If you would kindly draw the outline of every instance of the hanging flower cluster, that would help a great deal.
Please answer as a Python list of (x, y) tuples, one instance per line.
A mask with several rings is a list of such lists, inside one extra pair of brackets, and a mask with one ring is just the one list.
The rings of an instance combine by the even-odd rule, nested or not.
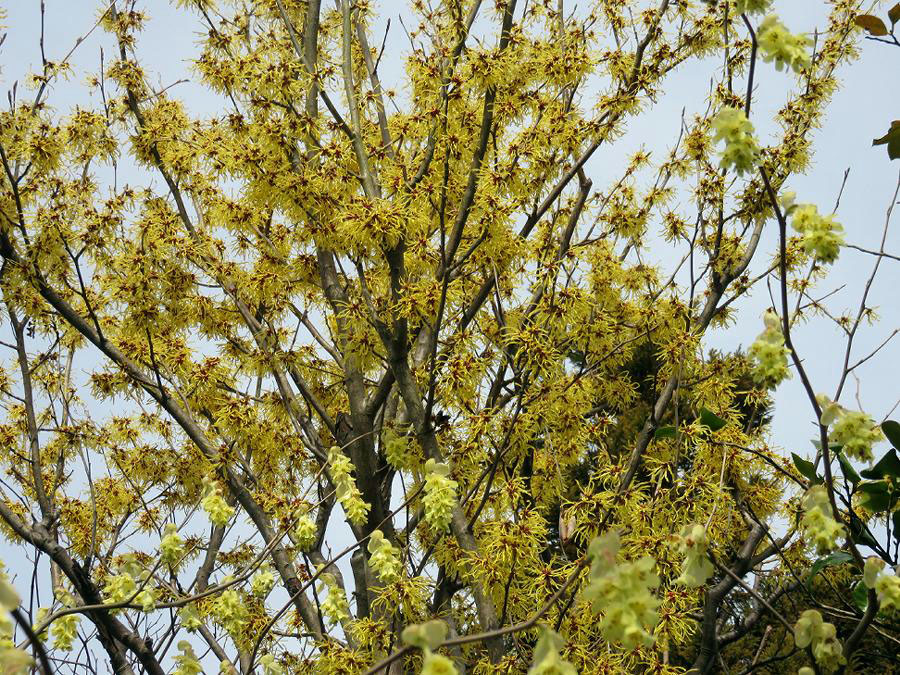
[(563, 638), (556, 632), (543, 626), (533, 653), (533, 664), (526, 675), (578, 675), (576, 669), (572, 664), (561, 657), (559, 652), (564, 644)]
[(725, 168), (735, 168), (738, 173), (744, 173), (754, 168), (760, 150), (754, 135), (754, 127), (742, 109), (731, 107), (723, 107), (711, 122), (714, 132), (713, 142), (724, 141), (725, 146), (721, 156), (720, 167)]
[(653, 558), (646, 556), (632, 562), (617, 563), (616, 557), (620, 547), (620, 536), (616, 530), (591, 540), (588, 553), (591, 560), (590, 582), (584, 593), (595, 612), (603, 612), (600, 627), (602, 633), (607, 640), (622, 643), (625, 648), (630, 650), (640, 645), (650, 645), (655, 641), (650, 632), (658, 621), (657, 609), (661, 601), (650, 591), (658, 586), (658, 578), (654, 570), (655, 562)]
[(817, 551), (821, 554), (835, 548), (838, 537), (844, 532), (843, 526), (834, 519), (832, 510), (826, 490), (823, 485), (817, 485), (810, 488), (802, 499), (802, 506), (804, 512), (801, 523), (805, 536), (813, 542)]
[(754, 363), (753, 375), (757, 382), (770, 388), (774, 388), (783, 381), (791, 376), (788, 364), (789, 351), (785, 345), (784, 337), (777, 314), (771, 310), (767, 310), (764, 318), (765, 328), (759, 335), (749, 348), (748, 353)]
[(842, 451), (846, 456), (868, 462), (873, 459), (872, 448), (873, 444), (883, 439), (883, 433), (875, 421), (864, 412), (844, 410), (839, 415), (829, 436), (832, 441), (843, 446)]
[(425, 496), (423, 500), (425, 511), (425, 519), (431, 528), (440, 532), (446, 530), (452, 518), (452, 513), (457, 501), (457, 482), (449, 478), (449, 465), (437, 462), (433, 459), (428, 459), (425, 465)]
[(833, 215), (824, 216), (819, 214), (817, 206), (810, 204), (793, 205), (791, 201), (793, 196), (791, 192), (782, 199), (790, 205), (788, 211), (792, 216), (792, 228), (802, 235), (802, 243), (804, 250), (815, 258), (818, 262), (827, 263), (832, 263), (838, 258), (841, 248), (844, 244), (843, 227), (835, 221)]
[(864, 584), (869, 588), (875, 590), (881, 610), (900, 610), (900, 577), (884, 572), (885, 566), (884, 560), (873, 555), (865, 561), (863, 576)]
[(212, 607), (212, 614), (220, 625), (236, 640), (242, 636), (243, 631), (249, 620), (249, 613), (245, 602), (237, 590), (230, 588), (222, 592)]
[(195, 653), (191, 644), (186, 639), (178, 642), (178, 648), (181, 652), (175, 656), (174, 660), (177, 667), (173, 675), (202, 675), (204, 671), (200, 662)]
[(276, 577), (271, 568), (267, 566), (262, 566), (251, 580), (251, 591), (255, 597), (264, 598), (270, 593), (276, 582)]
[(193, 632), (199, 629), (203, 624), (199, 612), (195, 603), (190, 603), (183, 606), (177, 613), (183, 627), (190, 632)]
[[(111, 604), (117, 604), (127, 601), (140, 605), (143, 612), (150, 612), (154, 610), (156, 605), (156, 595), (154, 589), (144, 582), (149, 578), (149, 572), (141, 567), (133, 557), (127, 557), (119, 564), (119, 573), (109, 579), (103, 589), (103, 593)], [(138, 588), (143, 584), (143, 588), (138, 592)]]
[(33, 661), (32, 657), (25, 651), (17, 648), (14, 641), (14, 627), (9, 613), (18, 608), (21, 600), (16, 590), (8, 580), (4, 564), (0, 560), (0, 663), (4, 668), (3, 672), (13, 675), (25, 675), (31, 672)]
[(203, 480), (204, 490), (204, 496), (201, 502), (201, 506), (208, 514), (211, 522), (215, 525), (221, 527), (227, 525), (234, 513), (234, 509), (228, 505), (222, 495), (221, 488), (211, 478), (207, 477)]
[(327, 596), (321, 601), (320, 605), (323, 616), (332, 623), (336, 624), (344, 621), (350, 618), (349, 609), (349, 605), (344, 591), (337, 582), (333, 574), (326, 573), (319, 576), (320, 582), (318, 589), (319, 593), (327, 592)]
[(836, 629), (834, 625), (823, 621), (821, 614), (816, 610), (805, 610), (796, 623), (794, 629), (795, 645), (802, 649), (811, 646), (814, 658), (820, 667), (828, 672), (836, 670), (846, 662), (842, 653), (842, 646), (836, 635)]
[(298, 547), (303, 551), (307, 551), (315, 544), (317, 536), (317, 531), (316, 524), (308, 512), (300, 515), (297, 520), (294, 531), (294, 536)]
[(764, 61), (775, 63), (776, 69), (780, 71), (788, 67), (798, 73), (809, 67), (810, 62), (809, 48), (811, 44), (811, 40), (803, 34), (791, 34), (774, 14), (766, 17), (759, 26), (757, 33), (757, 39), (761, 55)]
[(682, 573), (675, 581), (691, 588), (696, 588), (703, 585), (713, 572), (714, 568), (707, 555), (708, 541), (705, 528), (699, 524), (684, 526), (677, 542), (677, 546), (679, 553), (685, 556), (682, 566)]
[(177, 527), (172, 523), (167, 523), (164, 529), (164, 533), (160, 543), (160, 559), (165, 564), (173, 566), (177, 564), (183, 555), (183, 541), (177, 531)]
[(421, 675), (458, 675), (458, 670), (450, 659), (440, 654), (434, 652), (447, 637), (448, 629), (447, 624), (440, 620), (432, 620), (419, 624), (413, 624), (406, 627), (401, 634), (401, 638), (404, 643), (420, 648), (423, 652), (423, 659)]
[(749, 14), (760, 14), (764, 13), (769, 9), (772, 0), (734, 0), (732, 3), (733, 13), (737, 15), (746, 13)]
[(372, 569), (381, 581), (385, 583), (391, 583), (401, 578), (402, 568), (397, 549), (386, 539), (380, 530), (375, 530), (371, 533), (368, 545), (368, 550), (370, 554), (369, 563)]
[(351, 474), (353, 467), (348, 457), (344, 455), (338, 446), (332, 446), (329, 451), (328, 460), (332, 480), (335, 485), (337, 497), (351, 523), (358, 526), (363, 524), (370, 509), (370, 505), (363, 501), (362, 496)]

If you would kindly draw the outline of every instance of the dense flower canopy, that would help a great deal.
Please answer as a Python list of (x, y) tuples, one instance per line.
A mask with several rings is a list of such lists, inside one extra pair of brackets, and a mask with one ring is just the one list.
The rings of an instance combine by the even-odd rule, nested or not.
[[(47, 61), (33, 79), (36, 96), (0, 113), (2, 295), (12, 358), (0, 373), (3, 484), (0, 525), (10, 545), (37, 548), (54, 562), (32, 639), (0, 623), (0, 657), (21, 664), (46, 641), (45, 658), (62, 659), (84, 639), (96, 657), (122, 672), (361, 673), (521, 673), (710, 672), (716, 657), (742, 671), (756, 656), (833, 669), (850, 659), (872, 617), (855, 605), (828, 623), (816, 609), (785, 608), (777, 642), (756, 633), (764, 612), (800, 590), (796, 572), (838, 548), (863, 571), (856, 536), (876, 514), (897, 508), (835, 497), (831, 470), (872, 459), (882, 431), (866, 413), (841, 411), (831, 433), (823, 421), (817, 463), (791, 462), (768, 444), (770, 391), (802, 366), (788, 334), (801, 312), (785, 301), (765, 317), (751, 351), (709, 352), (703, 335), (735, 320), (741, 297), (767, 277), (784, 292), (807, 292), (837, 258), (845, 238), (833, 216), (777, 198), (791, 176), (809, 166), (810, 136), (855, 49), (857, 1), (836, 0), (817, 44), (784, 28), (767, 2), (717, 2), (601, 0), (574, 14), (557, 1), (414, 2), (403, 93), (381, 86), (374, 3), (361, 0), (179, 0), (178, 5), (205, 28), (194, 66), (197, 79), (223, 101), (221, 115), (197, 117), (170, 91), (159, 91), (136, 55), (146, 14), (133, 2), (104, 3), (97, 16), (116, 53), (87, 83), (103, 105), (61, 113), (45, 101), (67, 64)], [(610, 185), (594, 185), (586, 164), (626, 133), (628, 122), (654, 104), (670, 74), (688, 62), (713, 79), (706, 113), (684, 118), (682, 135), (668, 147), (634, 152)], [(757, 138), (751, 97), (769, 69), (786, 67), (797, 86), (780, 93), (777, 137)], [(892, 571), (868, 565), (862, 600), (897, 610), (900, 587)], [(144, 186), (107, 179), (126, 161), (154, 177)], [(678, 267), (647, 263), (653, 245), (678, 249)], [(764, 227), (780, 229), (778, 252), (760, 244)], [(871, 492), (897, 486), (886, 463)]]

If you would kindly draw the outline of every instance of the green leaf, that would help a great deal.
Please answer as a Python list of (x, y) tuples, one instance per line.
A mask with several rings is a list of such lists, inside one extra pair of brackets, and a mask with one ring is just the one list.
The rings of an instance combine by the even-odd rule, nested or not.
[(795, 453), (791, 453), (793, 462), (799, 473), (815, 484), (821, 484), (823, 481), (817, 474), (813, 463), (801, 457)]
[(862, 14), (854, 17), (854, 23), (858, 26), (862, 28), (868, 33), (873, 36), (881, 36), (888, 35), (889, 32), (883, 21), (879, 18), (875, 16), (866, 14)]
[(873, 467), (861, 471), (862, 477), (875, 480), (882, 479), (886, 477), (890, 477), (895, 479), (900, 478), (900, 457), (898, 457), (896, 449), (891, 448)]
[(888, 440), (895, 449), (900, 449), (900, 423), (893, 420), (887, 420), (881, 424), (881, 428)]
[(858, 581), (853, 588), (851, 595), (853, 602), (860, 610), (865, 611), (868, 603), (868, 590), (865, 585), (860, 581)]
[(892, 25), (892, 26), (900, 21), (900, 2), (891, 7), (888, 11), (888, 17)]
[(893, 525), (892, 534), (893, 538), (900, 541), (900, 509), (892, 514), (892, 527)]
[(853, 557), (848, 553), (839, 551), (820, 558), (815, 561), (811, 567), (809, 575), (806, 581), (807, 587), (811, 589), (811, 583), (813, 579), (819, 572), (827, 567), (840, 565), (852, 561)]
[(857, 517), (851, 515), (850, 523), (851, 537), (855, 543), (867, 546), (873, 549), (877, 549), (879, 546), (878, 542), (866, 531), (861, 520)]
[[(834, 452), (841, 450), (843, 446), (842, 444), (834, 443), (829, 443), (829, 451)], [(812, 438), (811, 442), (815, 448), (819, 451), (821, 451), (822, 446), (820, 441)]]
[(714, 432), (718, 431), (727, 424), (726, 420), (719, 417), (714, 413), (704, 407), (701, 407), (700, 412), (700, 419), (701, 423), (710, 428)]
[(883, 137), (873, 140), (873, 146), (878, 145), (887, 145), (889, 158), (893, 160), (900, 157), (900, 120), (894, 120), (891, 124), (889, 131)]
[(841, 467), (844, 477), (855, 487), (860, 482), (861, 478), (859, 473), (855, 469), (847, 458), (841, 453), (836, 453), (838, 461)]
[(860, 502), (863, 507), (874, 512), (879, 512), (887, 510), (891, 506), (892, 496), (889, 491), (887, 482), (881, 480), (863, 481), (858, 486), (858, 490), (862, 495)]
[(674, 426), (665, 426), (657, 429), (654, 434), (654, 439), (673, 438), (676, 436), (676, 430)]

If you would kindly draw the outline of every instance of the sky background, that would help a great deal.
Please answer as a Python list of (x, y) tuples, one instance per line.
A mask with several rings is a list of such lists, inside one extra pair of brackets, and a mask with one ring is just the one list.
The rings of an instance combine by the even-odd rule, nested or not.
[[(799, 202), (814, 202), (825, 214), (833, 210), (846, 170), (850, 170), (836, 216), (845, 229), (847, 242), (877, 250), (900, 170), (900, 161), (890, 162), (884, 147), (872, 148), (872, 139), (885, 133), (891, 120), (900, 116), (900, 90), (897, 86), (900, 49), (860, 38), (860, 59), (839, 71), (840, 91), (835, 95), (821, 128), (813, 134), (815, 153), (808, 173), (792, 178), (786, 188), (797, 192)], [(190, 67), (202, 29), (196, 18), (162, 0), (143, 0), (137, 4), (152, 17), (139, 40), (138, 54), (155, 87), (163, 88), (185, 79), (168, 91), (171, 96), (181, 98), (194, 115), (220, 115), (222, 99), (200, 87)], [(596, 189), (605, 191), (620, 174), (625, 156), (642, 146), (662, 155), (677, 138), (683, 108), (689, 114), (706, 110), (709, 69), (687, 67), (670, 76), (661, 100), (628, 126), (628, 133), (611, 148), (602, 147), (586, 167)], [(6, 0), (6, 41), (0, 49), (0, 80), (5, 91), (18, 81), (20, 98), (32, 95), (22, 90), (27, 72), (39, 70), (40, 0)], [(816, 390), (833, 394), (840, 372), (845, 342), (838, 328), (823, 318), (796, 327), (793, 336)], [(771, 442), (789, 452), (812, 455), (813, 422), (810, 407), (797, 376), (778, 388)], [(900, 397), (900, 337), (859, 370), (859, 397), (864, 409), (879, 421), (888, 415)], [(48, 59), (59, 60), (96, 24), (99, 3), (94, 0), (46, 0), (45, 47)], [(869, 305), (879, 309), (880, 323), (862, 327), (851, 357), (851, 363), (882, 342), (900, 323), (900, 263), (886, 259), (870, 293)], [(73, 57), (73, 77), (55, 85), (47, 100), (63, 115), (75, 104), (97, 105), (86, 97), (85, 75), (97, 72), (102, 48), (109, 63), (115, 51), (111, 37), (97, 28), (78, 48)], [(827, 303), (832, 315), (854, 312), (876, 258), (845, 247), (827, 280), (818, 286), (817, 296), (836, 290)], [(380, 70), (385, 86), (400, 86), (403, 74), (403, 57), (408, 44), (396, 18), (409, 15), (408, 2), (374, 1), (377, 14), (372, 42), (380, 44), (386, 18), (394, 19)], [(793, 78), (761, 63), (758, 70), (753, 119), (763, 144), (775, 138), (772, 116), (785, 99), (785, 89), (794, 86)], [(740, 320), (733, 327), (709, 334), (705, 345), (725, 350), (748, 346), (762, 329), (761, 313), (770, 302), (764, 285), (738, 304)], [(824, 28), (828, 5), (820, 0), (778, 0), (773, 7), (791, 31), (811, 32)], [(894, 231), (889, 234), (885, 250), (900, 256), (900, 226), (895, 215)], [(856, 409), (857, 382), (850, 380), (840, 401)], [(678, 249), (661, 247), (650, 254), (670, 263)], [(765, 256), (775, 250), (774, 222), (764, 237)], [(146, 175), (122, 171), (120, 182), (145, 183)], [(8, 544), (0, 541), (0, 557), (7, 558)], [(884, 3), (879, 13), (884, 16), (890, 3)], [(883, 444), (876, 451), (877, 457), (888, 447)]]

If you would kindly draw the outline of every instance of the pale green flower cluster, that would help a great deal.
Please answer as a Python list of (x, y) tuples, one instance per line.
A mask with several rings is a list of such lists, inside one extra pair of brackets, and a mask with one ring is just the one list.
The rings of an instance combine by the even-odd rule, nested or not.
[(425, 465), (425, 494), (423, 501), (425, 512), (425, 519), (431, 528), (440, 532), (446, 530), (452, 519), (452, 513), (457, 501), (457, 482), (449, 478), (449, 465), (437, 462), (433, 459), (428, 459)]
[(765, 330), (757, 337), (748, 350), (748, 354), (754, 363), (753, 372), (754, 380), (772, 389), (791, 376), (788, 364), (789, 350), (785, 347), (784, 337), (777, 315), (769, 309), (765, 317)]
[(869, 588), (874, 588), (879, 574), (881, 573), (885, 566), (885, 561), (876, 556), (872, 556), (867, 558), (864, 565), (863, 578), (864, 584)]
[(156, 604), (156, 593), (147, 583), (139, 593), (138, 588), (149, 577), (149, 572), (145, 570), (131, 557), (126, 557), (119, 567), (120, 573), (111, 577), (103, 588), (103, 592), (110, 604), (117, 604), (127, 601), (141, 606), (142, 611), (147, 612), (154, 611)]
[(723, 107), (711, 122), (714, 132), (713, 142), (724, 141), (725, 147), (722, 153), (720, 164), (722, 168), (735, 168), (739, 174), (752, 170), (755, 166), (759, 152), (759, 148), (755, 138), (753, 125), (742, 110), (734, 107)]
[(175, 656), (174, 660), (177, 667), (172, 675), (203, 675), (204, 672), (202, 666), (191, 645), (188, 641), (182, 640), (177, 644), (180, 653)]
[(805, 251), (814, 257), (818, 262), (831, 263), (835, 261), (839, 255), (841, 246), (844, 245), (843, 230), (842, 226), (834, 220), (834, 215), (824, 216), (819, 213), (817, 207), (812, 204), (803, 204), (790, 207), (789, 212), (793, 215), (792, 222), (792, 228), (802, 235), (802, 243)]
[(654, 569), (655, 561), (647, 556), (632, 562), (616, 563), (616, 556), (620, 547), (620, 537), (616, 530), (592, 540), (588, 553), (591, 560), (590, 582), (584, 592), (586, 599), (590, 600), (594, 611), (604, 613), (599, 626), (606, 640), (621, 642), (626, 649), (633, 649), (640, 645), (650, 645), (655, 641), (650, 632), (658, 621), (657, 609), (660, 603), (651, 591), (658, 586), (659, 581)]
[(842, 646), (836, 635), (836, 629), (834, 625), (823, 621), (821, 614), (816, 610), (806, 610), (801, 615), (794, 627), (795, 645), (803, 650), (810, 645), (816, 662), (823, 670), (830, 672), (836, 670), (846, 662), (842, 653)]
[(350, 522), (358, 526), (363, 524), (371, 507), (362, 499), (362, 495), (355, 483), (351, 474), (353, 467), (348, 457), (342, 453), (339, 447), (331, 446), (328, 456), (328, 460), (331, 476), (336, 488), (336, 494)]
[(183, 540), (177, 532), (175, 524), (171, 523), (167, 523), (164, 529), (164, 533), (160, 543), (160, 558), (163, 563), (173, 566), (179, 562), (183, 554)]
[(276, 661), (273, 654), (265, 654), (260, 658), (259, 662), (262, 668), (263, 675), (284, 675), (284, 670), (281, 664)]
[(370, 554), (369, 563), (372, 569), (381, 581), (385, 583), (391, 583), (398, 580), (402, 573), (402, 567), (397, 549), (386, 539), (380, 530), (375, 530), (371, 533), (367, 548)]
[(737, 15), (745, 13), (750, 14), (761, 14), (767, 12), (773, 0), (733, 0), (732, 5), (734, 15)]
[(875, 421), (864, 412), (856, 411), (842, 410), (829, 435), (831, 441), (843, 445), (842, 450), (845, 456), (868, 462), (873, 459), (872, 446), (877, 442), (883, 439), (883, 433)]
[(401, 638), (404, 643), (423, 649), (423, 661), (421, 675), (458, 675), (458, 671), (453, 663), (449, 658), (434, 652), (447, 637), (448, 629), (447, 624), (440, 620), (433, 620), (418, 624), (413, 624), (408, 626), (402, 631)]
[(201, 503), (202, 508), (206, 511), (212, 523), (217, 526), (225, 526), (234, 514), (234, 509), (228, 505), (222, 495), (220, 487), (208, 477), (204, 479), (204, 496)]
[(775, 62), (776, 70), (782, 71), (786, 65), (798, 73), (809, 67), (811, 62), (809, 52), (811, 40), (803, 34), (791, 34), (774, 14), (766, 17), (760, 25), (757, 31), (757, 39), (761, 55), (765, 62)]
[(183, 627), (190, 632), (194, 632), (201, 627), (203, 623), (195, 603), (190, 603), (183, 606), (178, 612), (179, 618)]
[(826, 490), (822, 485), (817, 485), (810, 488), (803, 498), (802, 505), (804, 512), (801, 523), (805, 536), (815, 545), (817, 552), (821, 554), (833, 549), (836, 545), (837, 540), (844, 532), (843, 526), (834, 519), (832, 510)]
[(276, 577), (272, 570), (267, 566), (263, 566), (258, 571), (251, 579), (251, 591), (255, 597), (264, 599), (270, 593), (276, 582)]
[(349, 605), (344, 590), (338, 585), (334, 576), (329, 573), (320, 575), (320, 583), (318, 587), (319, 593), (327, 592), (327, 596), (321, 601), (320, 606), (323, 616), (332, 623), (336, 624), (341, 622), (350, 618), (349, 609)]
[(382, 446), (387, 460), (390, 465), (397, 469), (407, 469), (411, 468), (411, 453), (408, 452), (409, 442), (406, 436), (397, 435), (395, 430), (389, 429), (384, 432)]
[(685, 556), (682, 565), (682, 571), (676, 582), (691, 588), (701, 587), (713, 573), (714, 568), (707, 555), (708, 542), (705, 529), (701, 524), (685, 525), (677, 542), (678, 552)]
[(884, 560), (875, 556), (871, 556), (865, 562), (863, 576), (863, 580), (866, 586), (876, 591), (881, 610), (895, 609), (900, 611), (900, 577), (884, 572), (885, 566)]
[(876, 592), (881, 609), (884, 610), (892, 609), (896, 611), (900, 611), (900, 578), (895, 575), (887, 574), (881, 574), (877, 579), (874, 588)]
[(317, 533), (316, 524), (312, 518), (307, 512), (298, 517), (295, 527), (294, 534), (297, 545), (302, 551), (308, 551), (316, 543)]
[(212, 606), (211, 612), (219, 624), (235, 639), (240, 637), (249, 620), (249, 613), (244, 601), (236, 590), (230, 588), (223, 591)]
[(71, 651), (74, 641), (77, 636), (77, 631), (80, 618), (78, 614), (68, 614), (58, 618), (52, 623), (50, 631), (53, 638), (53, 648), (63, 651)]
[(5, 675), (28, 675), (31, 671), (33, 660), (29, 654), (15, 646), (13, 621), (10, 617), (9, 613), (17, 609), (21, 601), (19, 595), (8, 579), (3, 562), (0, 560), (0, 671)]
[(533, 653), (533, 663), (526, 675), (578, 675), (576, 668), (569, 662), (563, 659), (559, 652), (565, 643), (562, 637), (554, 631), (543, 626)]
[(432, 651), (426, 648), (424, 652), (421, 675), (458, 675), (458, 670), (452, 661), (447, 657)]

